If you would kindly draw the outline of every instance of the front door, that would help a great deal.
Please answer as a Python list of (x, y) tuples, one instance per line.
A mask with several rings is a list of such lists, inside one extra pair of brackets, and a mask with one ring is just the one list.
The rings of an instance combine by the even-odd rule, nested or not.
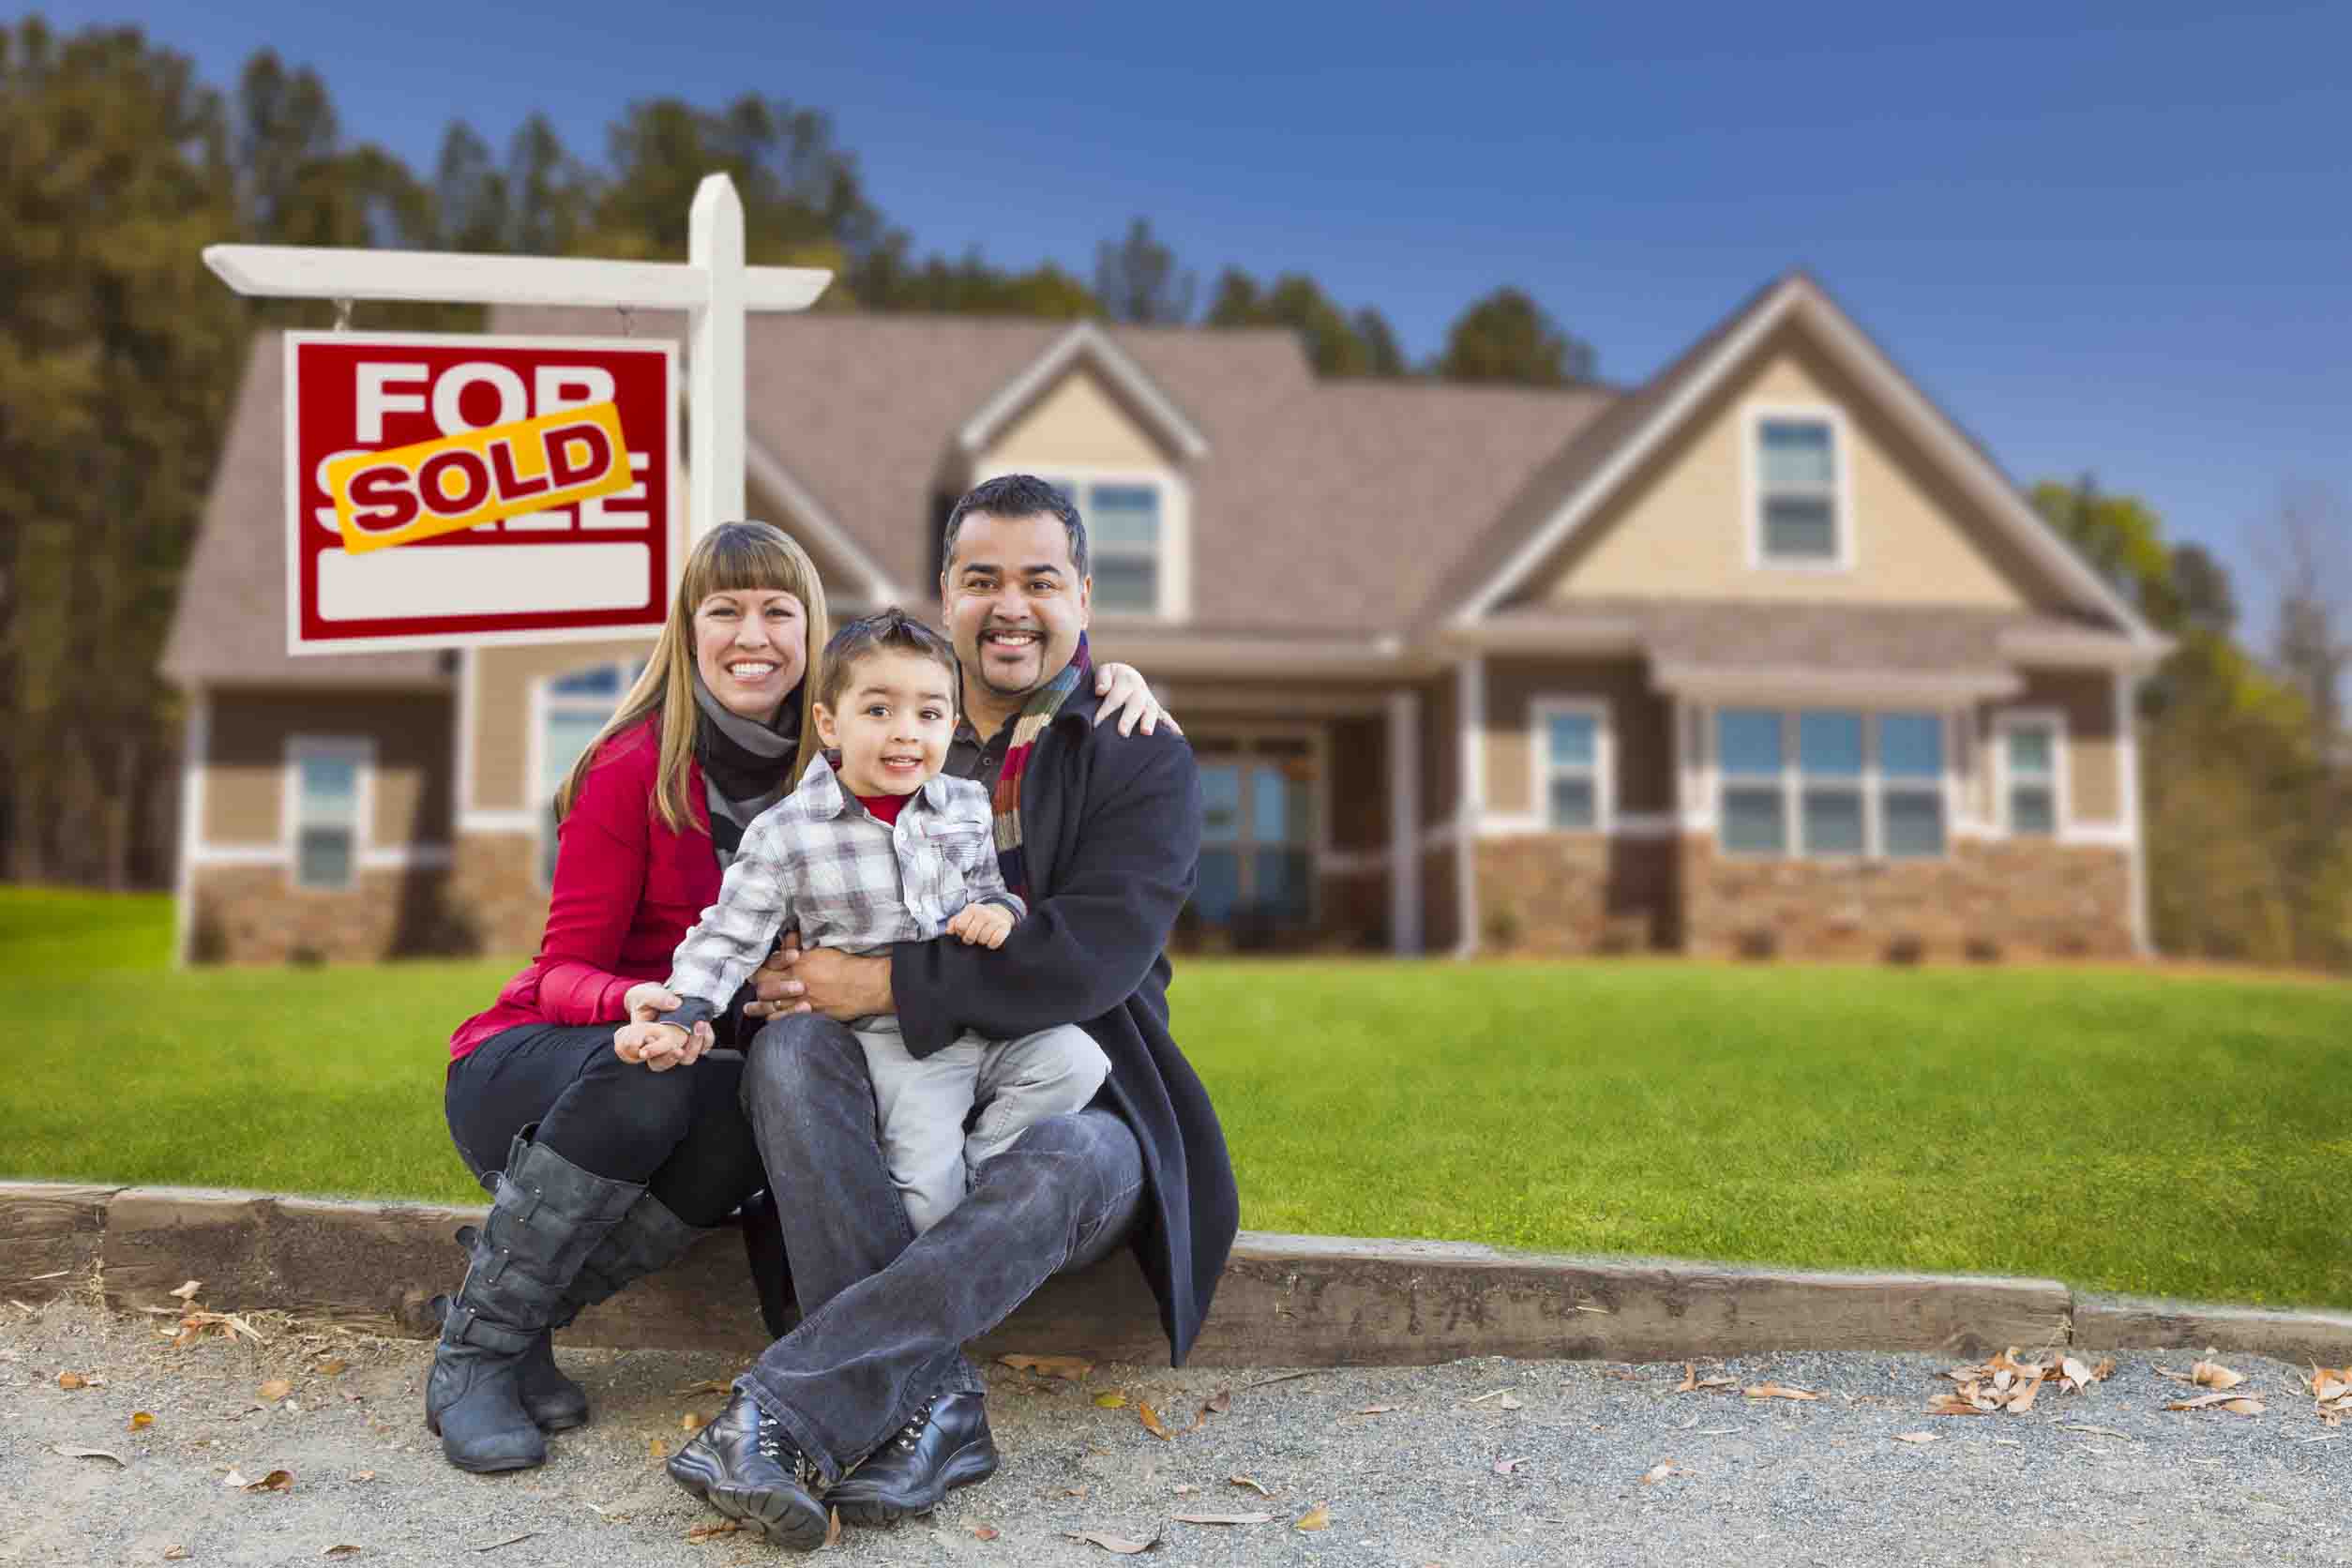
[(1315, 919), (1316, 761), (1308, 742), (1281, 736), (1210, 741), (1202, 749), (1199, 764), (1203, 816), (1199, 883), (1193, 910), (1204, 927), (1268, 928), (1307, 927)]

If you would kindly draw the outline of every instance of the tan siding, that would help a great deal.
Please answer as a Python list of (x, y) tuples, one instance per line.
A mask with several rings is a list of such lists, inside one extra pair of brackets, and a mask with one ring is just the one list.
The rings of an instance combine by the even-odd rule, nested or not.
[(1103, 468), (1162, 468), (1170, 459), (1092, 371), (1080, 369), (1065, 376), (1006, 427), (981, 457), (982, 471), (1019, 469), (1049, 475), (1058, 464)]
[(2069, 671), (2026, 671), (2026, 691), (2007, 706), (2057, 709), (2064, 715), (2069, 792), (2068, 813), (2075, 824), (2113, 824), (2123, 819), (2119, 749), (2115, 723), (2114, 678), (2106, 672)]
[(450, 842), (452, 703), (441, 694), (319, 693), (260, 694), (214, 692), (202, 837), (213, 845), (278, 843), (283, 838), (283, 776), (289, 739), (295, 735), (366, 739), (374, 745), (374, 815), (367, 829), (369, 848)]
[[(1545, 568), (1536, 596), (1559, 599), (1617, 596), (1956, 605), (2007, 609), (2058, 605), (2057, 592), (1973, 502), (1794, 326), (1771, 338), (1618, 492), (1602, 512), (1587, 520), (1565, 554)], [(1746, 409), (1751, 404), (1832, 404), (1844, 412), (1854, 562), (1849, 571), (1752, 567), (1748, 558)]]
[(626, 663), (645, 658), (652, 651), (649, 638), (622, 641), (483, 648), (474, 653), (473, 772), (472, 807), (484, 810), (512, 810), (540, 807), (535, 782), (527, 779), (531, 744), (532, 689), (535, 681), (616, 660)]
[(1616, 756), (1616, 809), (1621, 812), (1655, 813), (1674, 808), (1670, 702), (1651, 690), (1645, 667), (1637, 660), (1539, 660), (1489, 658), (1485, 753), (1487, 811), (1511, 814), (1539, 811), (1542, 803), (1532, 794), (1532, 703), (1541, 697), (1595, 699), (1607, 703)]

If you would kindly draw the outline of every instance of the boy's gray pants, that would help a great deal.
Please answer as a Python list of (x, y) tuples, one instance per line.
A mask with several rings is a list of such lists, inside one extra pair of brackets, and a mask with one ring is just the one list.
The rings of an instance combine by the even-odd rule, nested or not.
[[(907, 1050), (895, 1015), (858, 1018), (852, 1031), (864, 1051), (876, 1100), (880, 1144), (915, 1235), (926, 1232), (963, 1199), (974, 1172), (1041, 1119), (1078, 1112), (1090, 1104), (1108, 1075), (1108, 1061), (1091, 1036), (1075, 1025), (1063, 1025), (1010, 1040), (991, 1041), (969, 1033), (929, 1056), (917, 1061)], [(984, 1108), (967, 1135), (964, 1125), (975, 1103)]]

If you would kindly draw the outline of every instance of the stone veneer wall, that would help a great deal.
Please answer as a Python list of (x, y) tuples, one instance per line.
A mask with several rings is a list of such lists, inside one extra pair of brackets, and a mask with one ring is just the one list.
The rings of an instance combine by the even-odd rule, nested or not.
[(1676, 891), (1677, 853), (1673, 840), (1606, 837), (1593, 833), (1548, 833), (1480, 840), (1475, 851), (1481, 950), (1551, 955), (1643, 951), (1674, 947), (1680, 927)]
[(441, 870), (361, 870), (350, 890), (326, 891), (295, 887), (282, 867), (198, 867), (191, 877), (191, 959), (198, 962), (283, 963), (292, 960), (373, 961), (403, 954), (474, 951), (473, 933), (447, 900), (447, 876)]
[(1679, 845), (1687, 952), (1709, 957), (1764, 956), (1877, 959), (1910, 942), (1924, 958), (2132, 957), (2129, 850), (2017, 840), (1956, 842), (1949, 858), (1934, 861), (1820, 861), (1725, 857), (1710, 837), (1684, 837)]
[(531, 833), (463, 833), (456, 837), (450, 879), (451, 897), (469, 912), (478, 932), (481, 952), (535, 954), (541, 942), (548, 909), (548, 892), (536, 883), (537, 840)]
[(1349, 947), (1386, 950), (1392, 945), (1389, 899), (1390, 878), (1385, 867), (1339, 873), (1326, 872), (1320, 877), (1319, 931), (1328, 940)]

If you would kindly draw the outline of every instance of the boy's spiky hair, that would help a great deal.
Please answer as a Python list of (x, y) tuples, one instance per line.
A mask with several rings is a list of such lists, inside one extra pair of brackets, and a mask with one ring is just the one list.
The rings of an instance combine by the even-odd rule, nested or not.
[(822, 675), (815, 700), (830, 710), (837, 708), (841, 694), (849, 686), (855, 665), (867, 656), (890, 649), (933, 659), (948, 673), (951, 696), (959, 696), (960, 670), (951, 643), (938, 632), (894, 605), (885, 611), (844, 624), (825, 644)]

